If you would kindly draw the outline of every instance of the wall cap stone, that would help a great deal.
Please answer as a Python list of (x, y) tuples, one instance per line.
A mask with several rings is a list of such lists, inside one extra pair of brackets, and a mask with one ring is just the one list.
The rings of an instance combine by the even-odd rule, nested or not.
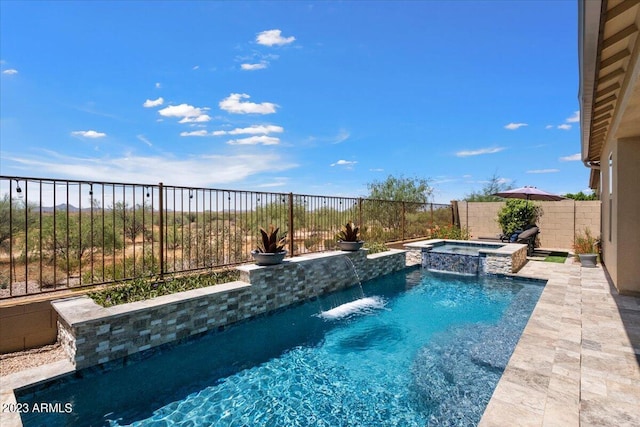
[(54, 308), (67, 324), (72, 327), (88, 322), (112, 317), (118, 315), (138, 312), (176, 302), (193, 300), (205, 296), (236, 291), (252, 286), (248, 283), (239, 281), (235, 281), (203, 288), (189, 290), (162, 296), (142, 301), (138, 301), (105, 308), (96, 303), (95, 301), (86, 295), (82, 296), (53, 301), (52, 304)]

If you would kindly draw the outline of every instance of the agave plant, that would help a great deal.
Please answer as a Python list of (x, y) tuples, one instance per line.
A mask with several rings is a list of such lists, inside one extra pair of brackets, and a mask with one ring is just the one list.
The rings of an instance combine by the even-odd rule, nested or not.
[(345, 225), (339, 233), (339, 239), (346, 242), (359, 242), (359, 227), (355, 226), (356, 225), (351, 222)]
[(257, 251), (260, 253), (279, 253), (283, 251), (286, 244), (286, 233), (279, 237), (278, 234), (279, 229), (270, 224), (268, 233), (264, 228), (260, 227), (260, 231), (262, 239), (262, 242), (258, 244)]

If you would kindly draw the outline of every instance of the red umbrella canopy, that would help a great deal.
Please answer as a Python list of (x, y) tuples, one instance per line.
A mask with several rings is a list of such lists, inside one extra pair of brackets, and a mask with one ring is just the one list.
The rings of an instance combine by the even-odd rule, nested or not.
[(518, 188), (495, 193), (493, 195), (505, 198), (513, 198), (530, 200), (551, 201), (557, 201), (567, 199), (564, 197), (549, 193), (532, 186), (526, 186), (524, 187)]

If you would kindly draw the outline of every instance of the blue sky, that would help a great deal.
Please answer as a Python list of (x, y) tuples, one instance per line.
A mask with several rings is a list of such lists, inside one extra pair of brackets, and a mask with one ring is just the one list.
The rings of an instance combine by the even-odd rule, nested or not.
[(177, 185), (263, 191), (352, 196), (367, 195), (367, 183), (383, 180), (389, 175), (431, 179), (435, 202), (446, 202), (479, 190), (493, 174), (517, 187), (529, 185), (560, 194), (586, 190), (589, 172), (579, 160), (577, 9), (576, 1), (485, 1), (203, 2), (58, 2), (1, 1), (0, 6), (1, 107), (0, 112), (1, 171), (3, 175)]

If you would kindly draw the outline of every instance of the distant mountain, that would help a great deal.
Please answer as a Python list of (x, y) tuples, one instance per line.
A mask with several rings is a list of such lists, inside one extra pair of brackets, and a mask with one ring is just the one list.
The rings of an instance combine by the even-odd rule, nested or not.
[[(70, 212), (79, 212), (78, 208), (72, 205), (64, 204), (59, 204), (55, 206), (55, 211), (58, 212), (66, 212), (68, 208), (69, 213)], [(45, 213), (53, 213), (54, 211), (54, 207), (42, 207), (42, 212)]]

